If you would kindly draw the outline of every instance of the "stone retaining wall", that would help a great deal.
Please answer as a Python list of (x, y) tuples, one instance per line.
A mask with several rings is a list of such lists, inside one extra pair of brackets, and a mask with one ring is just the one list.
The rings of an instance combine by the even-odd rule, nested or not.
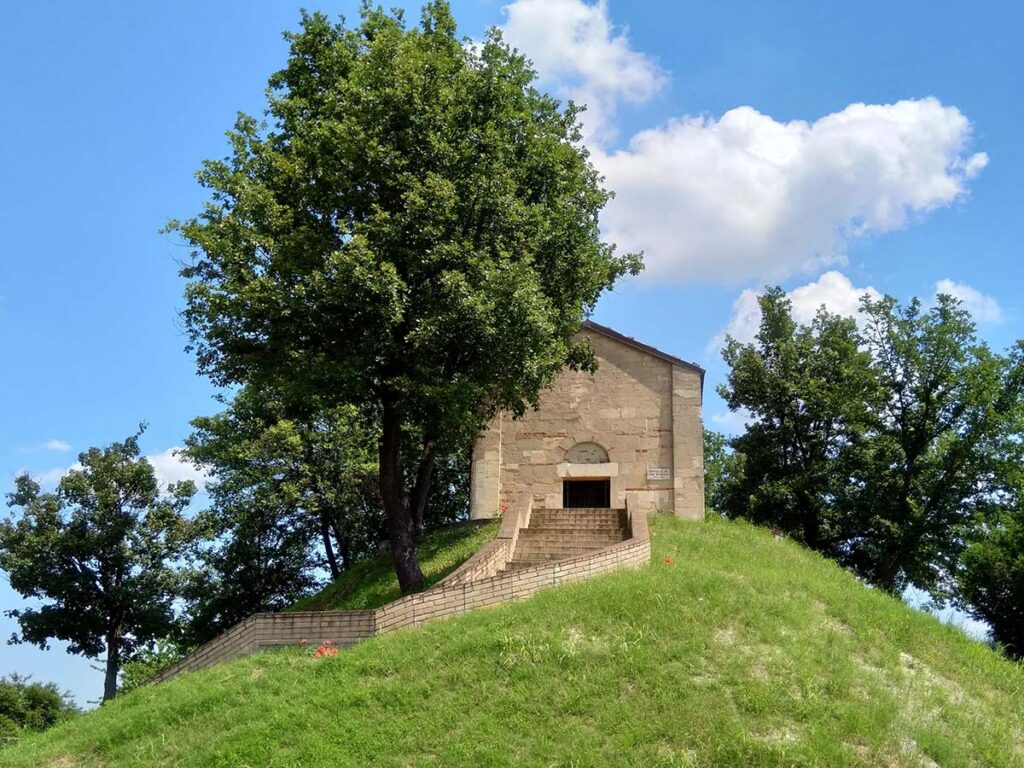
[(329, 639), (336, 646), (348, 646), (373, 636), (468, 612), (475, 609), (525, 599), (545, 588), (584, 580), (622, 568), (641, 568), (650, 561), (650, 548), (646, 513), (627, 497), (627, 512), (631, 538), (592, 553), (516, 571), (496, 573), (511, 557), (520, 524), (529, 520), (530, 508), (528, 503), (504, 515), (501, 533), (447, 578), (424, 592), (403, 597), (375, 610), (286, 612), (257, 614), (238, 624), (154, 677), (151, 682), (163, 682), (181, 673), (205, 668), (270, 647), (297, 646), (304, 639), (314, 645)]

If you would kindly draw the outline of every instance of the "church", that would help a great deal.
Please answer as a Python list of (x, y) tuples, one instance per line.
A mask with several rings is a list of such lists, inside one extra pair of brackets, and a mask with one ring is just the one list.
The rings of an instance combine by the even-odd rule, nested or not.
[(541, 396), (539, 407), (516, 419), (505, 413), (499, 414), (477, 440), (472, 455), (471, 518), (480, 519), (499, 516), (501, 510), (528, 500), (533, 509), (625, 509), (669, 510), (683, 519), (701, 519), (704, 515), (703, 444), (701, 411), (704, 369), (589, 320), (584, 322), (579, 333), (588, 339), (600, 365), (594, 374), (566, 369)]

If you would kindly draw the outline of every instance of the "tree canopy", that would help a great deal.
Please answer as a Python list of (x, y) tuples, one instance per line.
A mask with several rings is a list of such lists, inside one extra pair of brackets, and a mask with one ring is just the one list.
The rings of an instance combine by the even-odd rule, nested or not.
[(468, 443), (498, 410), (522, 413), (565, 366), (592, 367), (592, 353), (573, 336), (603, 291), (624, 274), (641, 268), (638, 255), (619, 255), (599, 237), (598, 214), (609, 198), (581, 143), (575, 105), (564, 106), (534, 89), (535, 71), (493, 31), (477, 46), (459, 40), (447, 3), (433, 1), (424, 8), (419, 26), (408, 27), (400, 13), (364, 6), (359, 26), (333, 23), (321, 14), (304, 14), (300, 31), (286, 35), (291, 48), (285, 68), (271, 77), (265, 122), (242, 114), (229, 134), (231, 153), (226, 159), (204, 163), (198, 179), (212, 196), (200, 216), (171, 224), (195, 250), (183, 273), (187, 279), (185, 321), (200, 370), (222, 385), (270, 385), (283, 396), (291, 418), (313, 403), (329, 406), (350, 404), (370, 412), (380, 425), (379, 490), (402, 590), (416, 590), (423, 582), (414, 551), (415, 523), (426, 503), (438, 451)]
[(34, 683), (30, 678), (14, 675), (0, 677), (0, 749), (4, 746), (5, 741), (16, 739), (24, 732), (37, 732), (45, 730), (79, 712), (69, 693), (60, 691), (54, 683)]
[[(778, 287), (760, 296), (762, 319), (756, 342), (749, 345), (730, 338), (723, 353), (731, 371), (720, 391), (730, 408), (752, 414), (745, 432), (730, 442), (737, 455), (721, 493), (723, 512), (770, 524), (844, 564), (870, 582), (895, 593), (912, 584), (943, 600), (954, 595), (964, 547), (973, 540), (969, 571), (978, 579), (1002, 544), (1016, 539), (1014, 518), (1005, 514), (1006, 480), (1024, 434), (1024, 368), (1019, 350), (1005, 356), (992, 352), (978, 337), (969, 313), (952, 297), (940, 295), (929, 309), (916, 300), (904, 306), (890, 297), (862, 300), (860, 323), (820, 310), (811, 324), (794, 323), (789, 300)], [(995, 510), (1002, 510), (999, 524), (992, 528)]]
[(6, 612), (18, 620), (20, 633), (11, 642), (30, 642), (45, 649), (52, 638), (66, 641), (69, 652), (92, 658), (105, 654), (104, 701), (115, 696), (119, 667), (141, 644), (174, 634), (176, 615), (174, 601), (181, 591), (181, 569), (203, 531), (182, 514), (196, 490), (191, 480), (160, 488), (152, 466), (140, 455), (137, 434), (103, 448), (91, 448), (79, 455), (80, 468), (71, 469), (59, 482), (56, 492), (43, 492), (38, 483), (26, 475), (16, 478), (16, 490), (9, 495), (9, 506), (18, 513), (0, 524), (0, 568), (7, 572), (12, 589), (40, 605)]

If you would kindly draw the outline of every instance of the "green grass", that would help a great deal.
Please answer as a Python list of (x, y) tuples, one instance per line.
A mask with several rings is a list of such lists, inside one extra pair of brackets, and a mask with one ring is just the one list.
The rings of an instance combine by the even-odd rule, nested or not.
[[(348, 610), (377, 608), (400, 597), (401, 593), (390, 553), (356, 563), (320, 592), (299, 601), (288, 610)], [(486, 543), (495, 537), (500, 527), (498, 520), (483, 524), (467, 524), (451, 526), (424, 537), (417, 549), (419, 560), (425, 579), (425, 587), (429, 587), (453, 571)]]
[(798, 546), (740, 522), (685, 523), (661, 516), (653, 521), (654, 553), (650, 567), (546, 591), (528, 600), (373, 639), (321, 661), (298, 649), (270, 652), (145, 688), (0, 754), (0, 764), (12, 766), (289, 766), (824, 766), (1024, 766), (1024, 670), (933, 618), (857, 583), (849, 574)]

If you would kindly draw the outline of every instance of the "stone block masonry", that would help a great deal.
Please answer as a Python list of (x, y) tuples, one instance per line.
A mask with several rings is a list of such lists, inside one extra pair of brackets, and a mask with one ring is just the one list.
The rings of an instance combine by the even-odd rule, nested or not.
[(702, 401), (704, 371), (698, 367), (589, 321), (580, 330), (578, 338), (587, 340), (599, 362), (595, 373), (565, 369), (541, 395), (538, 408), (516, 418), (508, 413), (498, 414), (475, 442), (471, 467), (471, 518), (482, 519), (496, 516), (500, 506), (525, 493), (533, 498), (536, 508), (555, 509), (570, 505), (564, 493), (574, 480), (600, 480), (607, 483), (609, 507), (622, 507), (627, 493), (651, 509), (673, 510), (678, 517), (700, 519), (704, 516)]
[(518, 570), (502, 571), (514, 552), (519, 531), (528, 526), (531, 512), (529, 499), (503, 515), (502, 529), (497, 538), (485, 546), (445, 579), (424, 592), (406, 596), (373, 610), (263, 613), (252, 616), (199, 648), (187, 657), (155, 676), (151, 682), (163, 682), (185, 672), (203, 669), (268, 648), (299, 645), (303, 639), (314, 645), (328, 638), (339, 647), (349, 646), (373, 636), (465, 613), (471, 610), (525, 599), (545, 588), (584, 580), (623, 568), (641, 568), (650, 561), (650, 542), (647, 525), (647, 513), (638, 502), (627, 497), (626, 519), (630, 538), (590, 553)]

